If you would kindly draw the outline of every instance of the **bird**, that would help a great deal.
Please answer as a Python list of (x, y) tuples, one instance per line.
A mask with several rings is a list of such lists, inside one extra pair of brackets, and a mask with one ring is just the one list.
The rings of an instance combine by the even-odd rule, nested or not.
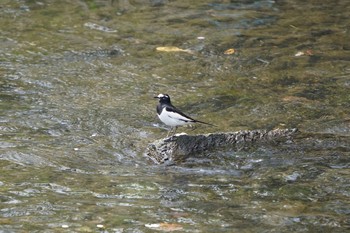
[(174, 135), (178, 126), (194, 123), (199, 123), (208, 125), (215, 126), (215, 125), (194, 119), (188, 116), (172, 105), (169, 94), (158, 94), (160, 95), (153, 97), (159, 99), (159, 102), (156, 108), (159, 119), (166, 125), (170, 126), (172, 128), (171, 129), (168, 133), (167, 138), (169, 135), (173, 130), (173, 135)]

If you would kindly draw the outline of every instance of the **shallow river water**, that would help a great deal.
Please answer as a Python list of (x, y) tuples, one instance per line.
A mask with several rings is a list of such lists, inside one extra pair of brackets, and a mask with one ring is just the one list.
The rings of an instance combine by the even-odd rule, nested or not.
[[(0, 6), (0, 232), (288, 232), (345, 232), (350, 230), (350, 54), (350, 1), (303, 1), (299, 0), (277, 1), (265, 0), (255, 1), (115, 0), (31, 1), (19, 0), (2, 0)], [(149, 142), (165, 137), (168, 128), (158, 121), (155, 111), (156, 101), (153, 97), (160, 93), (169, 93), (174, 104), (193, 117), (218, 125), (214, 127), (198, 125), (195, 130), (184, 127), (179, 130), (190, 134), (258, 129), (298, 128), (299, 132), (293, 141), (239, 146), (229, 149), (207, 152), (200, 156), (173, 166), (155, 165), (144, 155)]]

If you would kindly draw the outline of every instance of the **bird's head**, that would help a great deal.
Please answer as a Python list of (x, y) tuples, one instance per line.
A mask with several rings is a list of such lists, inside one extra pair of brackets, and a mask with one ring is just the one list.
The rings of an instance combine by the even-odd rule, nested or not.
[(167, 94), (158, 94), (160, 95), (153, 97), (159, 99), (159, 102), (164, 103), (170, 103), (170, 96)]

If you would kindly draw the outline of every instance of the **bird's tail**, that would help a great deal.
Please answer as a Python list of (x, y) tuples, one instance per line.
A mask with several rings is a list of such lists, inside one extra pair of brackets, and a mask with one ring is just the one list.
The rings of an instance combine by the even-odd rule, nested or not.
[(197, 120), (193, 121), (195, 122), (208, 125), (212, 126), (217, 127), (216, 125), (209, 123)]

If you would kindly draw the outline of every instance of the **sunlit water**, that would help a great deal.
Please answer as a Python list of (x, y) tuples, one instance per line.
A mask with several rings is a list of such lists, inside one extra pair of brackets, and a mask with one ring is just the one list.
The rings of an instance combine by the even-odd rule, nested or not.
[[(0, 232), (60, 232), (151, 232), (155, 230), (189, 232), (345, 232), (350, 226), (349, 184), (350, 118), (349, 14), (350, 8), (348, 1), (328, 1), (307, 3), (303, 1), (232, 1), (144, 1), (3, 1), (0, 9), (1, 21), (0, 52), (0, 137)], [(195, 130), (183, 128), (188, 134), (248, 129), (299, 128), (300, 132), (293, 142), (284, 143), (274, 142), (256, 145), (242, 145), (230, 150), (204, 153), (176, 166), (155, 166), (144, 156), (148, 143), (165, 136), (167, 131), (155, 116), (155, 101), (152, 97), (160, 93), (169, 93), (176, 105), (193, 117), (213, 123), (219, 127), (198, 126)], [(158, 52), (156, 47), (174, 46), (191, 52)], [(235, 49), (233, 54), (224, 54), (227, 49)]]

